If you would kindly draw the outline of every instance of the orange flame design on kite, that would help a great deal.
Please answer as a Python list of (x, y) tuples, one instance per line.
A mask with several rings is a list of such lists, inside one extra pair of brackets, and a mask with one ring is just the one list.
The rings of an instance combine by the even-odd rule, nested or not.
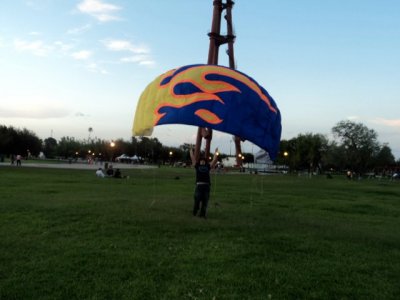
[[(270, 110), (276, 113), (276, 108), (272, 106), (270, 101), (266, 95), (261, 90), (258, 85), (242, 74), (233, 70), (219, 66), (208, 65), (204, 66), (193, 66), (185, 70), (175, 74), (176, 69), (171, 70), (159, 77), (158, 93), (162, 95), (162, 102), (157, 105), (154, 110), (155, 116), (153, 125), (157, 125), (160, 120), (166, 113), (158, 112), (164, 107), (168, 107), (181, 108), (197, 102), (208, 101), (217, 101), (225, 105), (224, 101), (216, 94), (222, 92), (233, 92), (242, 93), (239, 89), (228, 82), (216, 80), (210, 80), (206, 79), (207, 75), (215, 74), (230, 77), (245, 84), (251, 89), (266, 103)], [(199, 109), (194, 114), (206, 122), (212, 124), (218, 124), (224, 121), (208, 109)], [(176, 94), (174, 90), (177, 84), (190, 83), (200, 91), (189, 94)]]

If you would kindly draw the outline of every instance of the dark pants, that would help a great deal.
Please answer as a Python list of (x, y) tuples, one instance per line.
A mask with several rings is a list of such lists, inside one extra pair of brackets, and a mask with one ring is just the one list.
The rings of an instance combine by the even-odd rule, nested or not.
[(194, 201), (193, 216), (197, 215), (198, 210), (200, 209), (200, 217), (204, 217), (206, 216), (206, 212), (209, 199), (210, 189), (210, 185), (208, 184), (198, 184), (200, 185), (196, 185), (196, 187), (194, 197)]

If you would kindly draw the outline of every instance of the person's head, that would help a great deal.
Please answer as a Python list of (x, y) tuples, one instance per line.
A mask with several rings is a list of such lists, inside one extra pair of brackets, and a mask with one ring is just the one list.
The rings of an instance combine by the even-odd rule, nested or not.
[(201, 155), (199, 158), (199, 164), (201, 165), (205, 165), (206, 164), (206, 160), (205, 156)]

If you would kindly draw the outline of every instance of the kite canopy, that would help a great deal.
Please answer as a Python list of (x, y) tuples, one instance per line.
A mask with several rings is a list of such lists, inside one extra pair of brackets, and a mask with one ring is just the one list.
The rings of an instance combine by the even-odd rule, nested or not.
[(158, 77), (146, 87), (139, 100), (136, 111), (133, 128), (133, 136), (151, 135), (154, 126), (165, 124), (184, 124), (210, 128), (238, 136), (243, 140), (247, 140), (255, 144), (269, 153), (271, 160), (275, 158), (278, 152), (281, 133), (281, 116), (276, 104), (268, 92), (250, 77), (240, 72), (226, 67), (213, 65), (188, 65), (167, 72)]

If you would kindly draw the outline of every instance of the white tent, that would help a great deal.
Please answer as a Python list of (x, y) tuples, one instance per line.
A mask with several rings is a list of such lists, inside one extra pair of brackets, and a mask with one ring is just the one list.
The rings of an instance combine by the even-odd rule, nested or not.
[(272, 160), (271, 160), (269, 155), (266, 151), (261, 149), (261, 150), (256, 153), (254, 157), (254, 163), (257, 164), (264, 164), (271, 165), (273, 164)]

